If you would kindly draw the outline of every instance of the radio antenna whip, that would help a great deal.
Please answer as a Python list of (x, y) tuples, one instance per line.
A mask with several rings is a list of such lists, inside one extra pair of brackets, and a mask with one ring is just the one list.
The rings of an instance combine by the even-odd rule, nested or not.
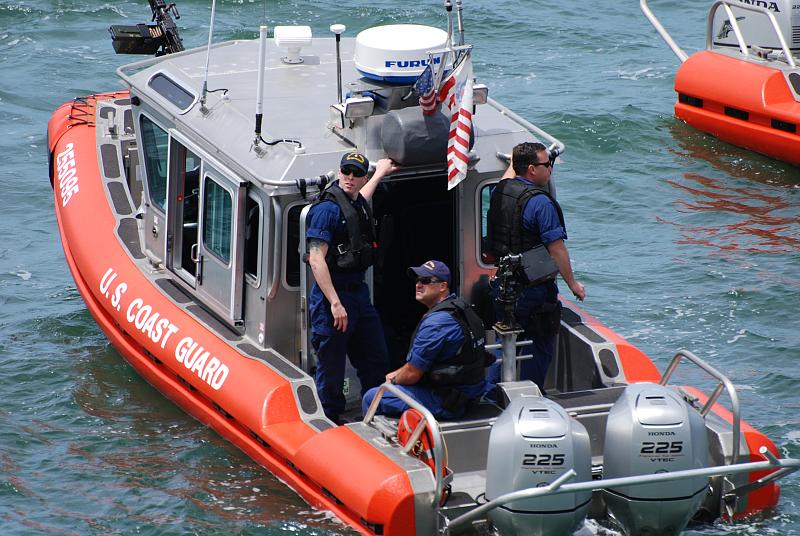
[(210, 57), (210, 52), (212, 41), (215, 18), (215, 12), (216, 0), (212, 0), (212, 7), (209, 32), (209, 35), (207, 47), (207, 54), (205, 66), (205, 71), (200, 102), (201, 106), (200, 108), (201, 112), (207, 112), (207, 109), (205, 105), (208, 91), (208, 73)]
[(260, 25), (259, 42), (259, 53), (257, 91), (255, 118), (255, 135), (253, 143), (256, 149), (259, 149), (259, 145), (261, 138), (261, 130), (263, 115), (263, 105), (264, 83), (266, 65), (267, 32), (268, 28), (266, 24)]
[(330, 26), (330, 31), (335, 34), (336, 51), (337, 85), (337, 101), (340, 105), (343, 101), (342, 92), (342, 77), (341, 54), (340, 49), (341, 35), (346, 29), (345, 25), (339, 24), (334, 24)]

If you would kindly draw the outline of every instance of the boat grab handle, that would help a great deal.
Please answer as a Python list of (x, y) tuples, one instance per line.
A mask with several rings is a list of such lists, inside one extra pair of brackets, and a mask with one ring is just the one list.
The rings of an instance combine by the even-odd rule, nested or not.
[(272, 218), (274, 222), (274, 229), (272, 259), (272, 266), (267, 285), (268, 294), (267, 295), (268, 300), (271, 301), (275, 298), (280, 280), (280, 257), (283, 232), (283, 214), (280, 208), (280, 205), (276, 197), (272, 197)]
[(647, 4), (647, 0), (640, 0), (640, 8), (646, 17), (654, 27), (661, 37), (667, 44), (681, 61), (684, 62), (688, 59), (688, 54), (679, 46), (652, 12)]
[[(421, 413), (425, 422), (430, 425), (433, 439), (435, 490), (431, 504), (433, 510), (438, 510), (443, 488), (443, 476), (440, 462), (443, 458), (443, 441), (438, 423), (431, 412), (422, 404), (407, 394), (396, 385), (386, 382), (379, 387), (372, 402), (363, 419), (363, 423), (369, 425), (376, 413), (381, 399), (386, 391), (395, 396), (408, 405)], [(413, 434), (418, 438), (423, 428), (419, 425)], [(408, 443), (413, 445), (413, 436)]]
[[(741, 31), (737, 20), (731, 9), (731, 3), (727, 0), (717, 0), (710, 8), (707, 21), (706, 42), (706, 46), (707, 50), (711, 50), (713, 46), (713, 20), (717, 10), (721, 6), (725, 9), (738, 42), (741, 53), (745, 56), (749, 55), (748, 48)], [(741, 4), (737, 2), (734, 6), (738, 9), (758, 13), (766, 16), (769, 20), (781, 46), (787, 62), (792, 68), (796, 68), (796, 63), (777, 22), (773, 14), (765, 7), (754, 5)]]
[(496, 101), (488, 97), (487, 103), (503, 115), (506, 116), (530, 132), (545, 140), (549, 143), (548, 151), (558, 154), (562, 154), (565, 149), (565, 144), (553, 136), (512, 111), (504, 107)]
[(733, 444), (731, 464), (737, 464), (739, 456), (741, 419), (738, 395), (731, 381), (723, 374), (691, 352), (682, 349), (677, 352), (668, 365), (660, 381), (660, 385), (667, 386), (672, 375), (684, 357), (693, 363), (719, 382), (699, 413), (705, 418), (722, 393), (723, 389), (727, 391), (730, 399), (733, 418), (732, 427)]

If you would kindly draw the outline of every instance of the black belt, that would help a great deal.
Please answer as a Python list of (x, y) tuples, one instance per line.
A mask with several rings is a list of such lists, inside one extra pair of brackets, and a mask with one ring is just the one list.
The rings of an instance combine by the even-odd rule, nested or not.
[(360, 289), (364, 285), (364, 281), (353, 283), (334, 283), (334, 288), (338, 291), (352, 292)]

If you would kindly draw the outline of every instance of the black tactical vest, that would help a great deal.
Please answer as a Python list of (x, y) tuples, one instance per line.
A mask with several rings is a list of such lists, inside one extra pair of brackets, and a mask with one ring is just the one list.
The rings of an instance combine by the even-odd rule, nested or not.
[(338, 186), (338, 182), (334, 182), (324, 191), (320, 195), (315, 204), (328, 200), (335, 202), (343, 214), (346, 223), (344, 231), (337, 225), (327, 252), (325, 260), (331, 272), (349, 272), (362, 271), (372, 266), (374, 259), (374, 251), (377, 247), (371, 209), (368, 203), (362, 198), (361, 207), (355, 207), (350, 200), (349, 196)]
[(489, 243), (489, 250), (494, 253), (496, 261), (508, 254), (518, 254), (529, 250), (541, 244), (540, 235), (527, 231), (523, 226), (523, 211), (528, 200), (537, 195), (546, 195), (552, 202), (557, 212), (561, 226), (566, 230), (565, 222), (561, 208), (557, 201), (543, 188), (525, 183), (516, 179), (504, 179), (499, 182), (491, 195), (490, 206), (487, 216), (487, 236)]
[[(477, 383), (484, 379), (485, 354), (485, 334), (483, 322), (466, 302), (458, 298), (444, 300), (429, 310), (423, 318), (437, 311), (445, 311), (453, 317), (462, 329), (465, 339), (457, 355), (443, 361), (434, 363), (432, 368), (423, 375), (423, 382), (428, 385), (447, 387), (459, 385), (469, 385)], [(422, 321), (421, 320), (412, 336), (412, 345)]]

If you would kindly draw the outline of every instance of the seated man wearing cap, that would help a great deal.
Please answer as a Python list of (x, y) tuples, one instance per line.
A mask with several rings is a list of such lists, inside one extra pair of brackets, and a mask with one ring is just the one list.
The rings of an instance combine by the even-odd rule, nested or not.
[(324, 413), (336, 423), (345, 408), (346, 400), (343, 391), (347, 356), (356, 370), (362, 387), (362, 395), (368, 389), (380, 384), (389, 366), (387, 349), (379, 316), (370, 301), (369, 290), (364, 280), (365, 272), (372, 264), (376, 245), (374, 224), (371, 211), (368, 203), (383, 177), (395, 171), (398, 167), (389, 159), (379, 160), (372, 178), (368, 179), (369, 162), (365, 156), (356, 152), (349, 152), (342, 157), (338, 179), (325, 190), (309, 211), (307, 221), (308, 260), (315, 279), (309, 301), (311, 318), (312, 344), (316, 352), (317, 362), (315, 381)]
[[(477, 399), (484, 393), (485, 335), (483, 323), (469, 305), (450, 292), (450, 271), (444, 263), (432, 259), (420, 266), (409, 268), (409, 274), (416, 278), (415, 293), (416, 299), (430, 309), (421, 319), (413, 335), (406, 363), (398, 369), (387, 374), (385, 380), (399, 386), (406, 393), (429, 409), (438, 418), (456, 418), (463, 415), (469, 402)], [(398, 415), (410, 407), (401, 400), (387, 391), (380, 400), (377, 414)], [(361, 402), (365, 414), (376, 395), (378, 387), (368, 391)]]

